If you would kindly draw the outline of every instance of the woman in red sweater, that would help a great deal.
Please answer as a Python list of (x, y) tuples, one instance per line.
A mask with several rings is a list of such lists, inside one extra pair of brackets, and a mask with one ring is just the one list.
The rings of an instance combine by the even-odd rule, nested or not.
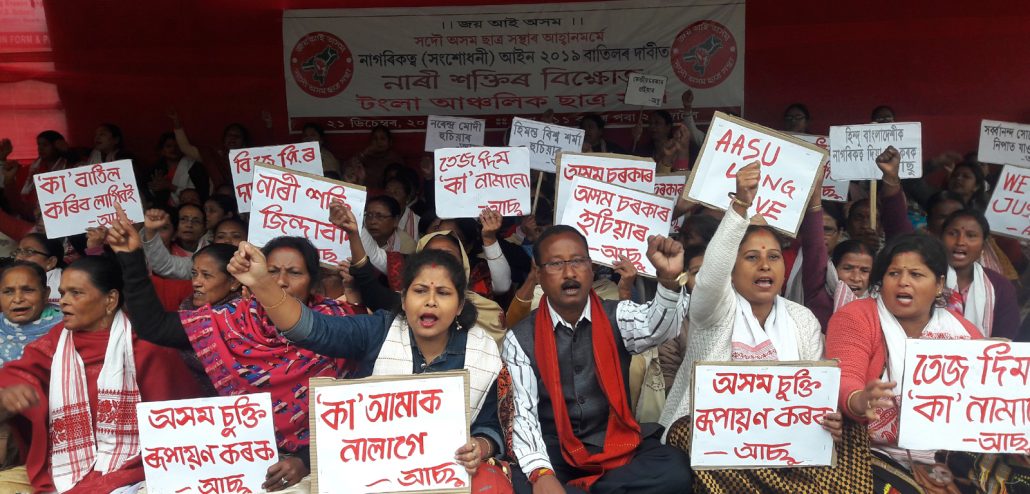
[[(959, 314), (945, 308), (944, 291), (949, 259), (941, 242), (929, 236), (917, 234), (906, 234), (895, 238), (880, 252), (874, 264), (869, 285), (876, 295), (846, 305), (832, 316), (827, 332), (826, 357), (840, 360), (841, 376), (839, 407), (851, 419), (868, 424), (873, 457), (874, 493), (895, 493), (924, 492), (918, 488), (936, 483), (927, 468), (935, 463), (935, 451), (910, 451), (897, 447), (901, 390), (898, 384), (904, 368), (905, 343), (908, 338), (942, 339), (981, 339), (982, 335), (978, 329)], [(937, 477), (944, 479), (951, 474), (945, 471)], [(940, 485), (951, 484), (950, 479)]]

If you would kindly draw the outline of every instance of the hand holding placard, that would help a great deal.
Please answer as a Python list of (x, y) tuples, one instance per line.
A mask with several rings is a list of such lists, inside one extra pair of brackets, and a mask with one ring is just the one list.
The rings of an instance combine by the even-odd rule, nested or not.
[(739, 170), (736, 176), (736, 190), (732, 207), (739, 214), (743, 217), (747, 218), (747, 209), (751, 207), (756, 196), (761, 176), (760, 162), (755, 161)]

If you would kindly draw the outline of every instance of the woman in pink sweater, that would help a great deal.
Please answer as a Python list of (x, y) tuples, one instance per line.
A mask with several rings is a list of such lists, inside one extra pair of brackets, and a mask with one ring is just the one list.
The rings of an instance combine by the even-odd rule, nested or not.
[[(878, 254), (870, 278), (871, 289), (877, 294), (872, 298), (859, 300), (842, 307), (829, 321), (826, 344), (826, 357), (840, 360), (841, 376), (839, 407), (847, 416), (868, 426), (873, 456), (874, 492), (922, 492), (917, 486), (935, 482), (927, 473), (926, 466), (935, 464), (935, 451), (909, 451), (897, 447), (900, 394), (896, 389), (904, 368), (905, 343), (908, 338), (941, 339), (981, 339), (980, 331), (960, 315), (945, 308), (944, 291), (949, 261), (940, 240), (921, 234), (905, 234), (894, 239)], [(941, 479), (951, 476), (949, 472), (942, 472)]]

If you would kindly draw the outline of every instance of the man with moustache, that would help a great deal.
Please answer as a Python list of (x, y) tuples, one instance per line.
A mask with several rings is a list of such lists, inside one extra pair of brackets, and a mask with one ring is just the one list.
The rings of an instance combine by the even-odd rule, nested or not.
[(539, 269), (539, 279), (545, 295), (537, 309), (512, 329), (505, 337), (503, 355), (513, 380), (515, 412), (512, 452), (520, 467), (513, 470), (513, 487), (517, 494), (583, 493), (682, 493), (691, 491), (689, 459), (682, 451), (660, 444), (658, 424), (638, 424), (633, 416), (627, 384), (631, 354), (643, 352), (677, 336), (687, 308), (681, 289), (683, 251), (680, 242), (660, 236), (649, 238), (647, 256), (656, 269), (659, 285), (655, 298), (645, 305), (627, 301), (602, 301), (591, 289), (593, 277), (586, 238), (571, 226), (555, 225), (542, 232), (534, 247), (534, 259)]

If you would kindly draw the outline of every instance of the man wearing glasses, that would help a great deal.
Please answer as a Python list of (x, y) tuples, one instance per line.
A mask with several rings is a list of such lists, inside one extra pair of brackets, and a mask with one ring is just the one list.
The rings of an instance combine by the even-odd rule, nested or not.
[(647, 257), (656, 269), (659, 285), (655, 299), (646, 304), (602, 300), (591, 290), (593, 275), (586, 238), (571, 226), (555, 225), (542, 232), (534, 247), (534, 259), (540, 270), (539, 278), (544, 295), (539, 307), (505, 336), (503, 355), (513, 380), (515, 411), (512, 454), (520, 465), (513, 473), (514, 492), (540, 494), (571, 492), (683, 493), (692, 490), (688, 456), (677, 449), (661, 445), (658, 424), (638, 424), (634, 418), (627, 385), (631, 354), (641, 353), (677, 336), (688, 306), (681, 294), (683, 251), (679, 242), (660, 236), (649, 238)]

